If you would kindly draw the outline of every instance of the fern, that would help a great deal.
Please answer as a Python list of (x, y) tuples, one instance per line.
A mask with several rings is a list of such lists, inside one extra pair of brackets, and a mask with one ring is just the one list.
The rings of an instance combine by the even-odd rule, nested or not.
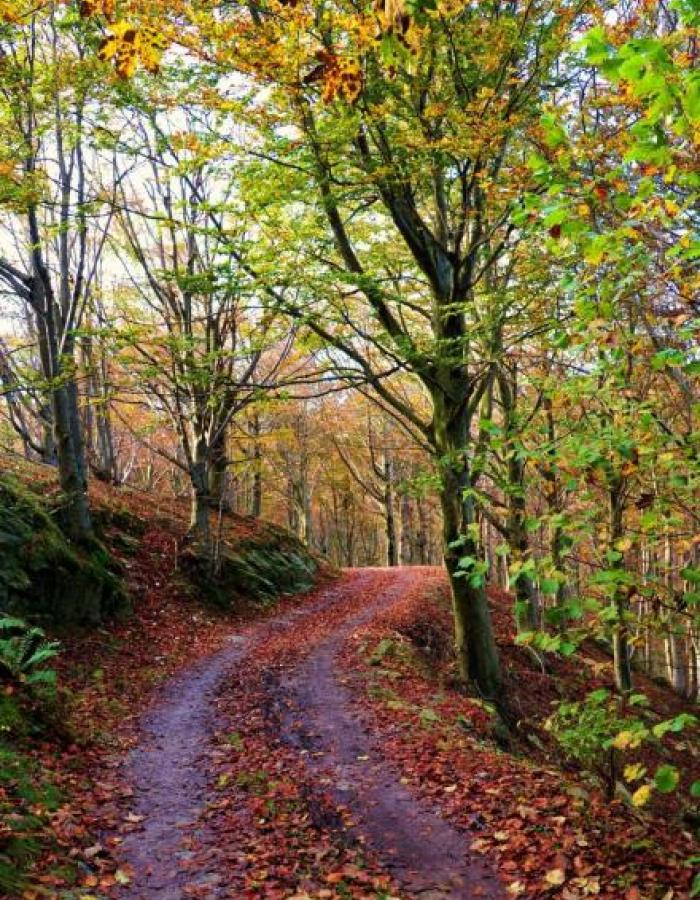
[(0, 657), (0, 676), (20, 684), (33, 685), (38, 684), (51, 685), (55, 684), (56, 676), (54, 671), (43, 666), (58, 654), (60, 646), (58, 642), (48, 641), (43, 630), (27, 623), (22, 619), (4, 616), (0, 618)]
[(23, 619), (5, 616), (0, 618), (0, 631), (20, 631), (27, 627), (27, 623)]

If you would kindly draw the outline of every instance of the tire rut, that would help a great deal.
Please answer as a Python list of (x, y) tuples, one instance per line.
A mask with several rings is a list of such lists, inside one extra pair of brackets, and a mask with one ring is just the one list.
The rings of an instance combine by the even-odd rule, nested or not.
[(255, 625), (241, 635), (232, 635), (228, 646), (183, 671), (163, 687), (153, 708), (142, 718), (140, 742), (127, 759), (126, 774), (133, 791), (131, 820), (139, 826), (124, 836), (117, 855), (134, 870), (131, 884), (119, 893), (126, 898), (173, 900), (193, 896), (212, 898), (232, 897), (218, 863), (219, 850), (202, 814), (213, 793), (208, 757), (217, 724), (216, 701), (226, 682), (257, 644), (279, 629), (302, 628), (304, 620), (357, 592), (377, 599), (360, 614), (340, 619), (329, 637), (323, 638), (296, 667), (284, 691), (291, 702), (281, 714), (285, 736), (297, 745), (316, 748), (305, 756), (324, 791), (331, 789), (338, 803), (349, 808), (355, 820), (357, 834), (401, 884), (406, 897), (437, 898), (503, 897), (494, 872), (483, 862), (466, 857), (466, 837), (416, 799), (403, 786), (398, 775), (382, 758), (381, 745), (364, 730), (353, 708), (350, 691), (340, 683), (335, 668), (338, 652), (351, 633), (398, 599), (419, 571), (407, 569), (387, 570), (370, 569), (349, 571), (342, 581), (321, 591), (316, 601)]
[[(416, 799), (402, 784), (398, 775), (382, 757), (380, 742), (368, 734), (354, 708), (350, 691), (340, 682), (336, 666), (338, 654), (351, 634), (399, 599), (417, 573), (409, 569), (398, 569), (390, 586), (384, 589), (369, 609), (343, 623), (307, 657), (297, 669), (289, 686), (290, 707), (282, 718), (289, 739), (313, 752), (308, 754), (308, 763), (327, 784), (337, 801), (349, 809), (356, 823), (356, 830), (401, 885), (407, 896), (433, 900), (461, 900), (474, 897), (501, 898), (504, 894), (494, 870), (481, 860), (467, 855), (465, 837), (431, 809)], [(366, 570), (358, 576), (357, 588), (368, 593), (372, 585), (372, 570)]]

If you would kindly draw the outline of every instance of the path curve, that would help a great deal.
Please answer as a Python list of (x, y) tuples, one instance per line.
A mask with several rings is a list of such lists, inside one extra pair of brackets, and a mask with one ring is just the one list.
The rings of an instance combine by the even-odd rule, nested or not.
[[(473, 897), (498, 898), (504, 895), (494, 871), (479, 858), (468, 857), (466, 838), (430, 808), (420, 802), (403, 786), (397, 773), (383, 759), (380, 743), (369, 734), (355, 711), (350, 691), (343, 685), (336, 669), (337, 658), (350, 635), (402, 597), (419, 572), (408, 567), (397, 569), (388, 587), (381, 590), (372, 606), (341, 624), (329, 637), (318, 646), (298, 669), (291, 686), (291, 707), (284, 718), (288, 735), (314, 752), (307, 757), (310, 765), (329, 780), (336, 800), (350, 809), (357, 824), (357, 830), (410, 897), (462, 900)], [(377, 573), (386, 574), (386, 570), (365, 569), (355, 575), (357, 589), (369, 596)]]
[[(136, 826), (122, 841), (118, 856), (133, 869), (132, 883), (121, 895), (141, 899), (177, 900), (191, 895), (192, 889), (205, 898), (231, 897), (216, 865), (217, 848), (200, 820), (211, 790), (207, 761), (216, 725), (216, 698), (255, 644), (277, 629), (303, 626), (304, 619), (357, 591), (376, 600), (360, 614), (343, 619), (296, 667), (286, 687), (287, 707), (282, 723), (290, 740), (306, 745), (311, 741), (316, 752), (305, 757), (323, 782), (334, 784), (337, 801), (351, 809), (361, 836), (402, 886), (404, 896), (426, 900), (503, 897), (494, 872), (481, 860), (466, 857), (467, 837), (413, 797), (403, 786), (397, 773), (381, 758), (381, 745), (370, 737), (353, 711), (350, 692), (342, 685), (335, 670), (336, 658), (349, 635), (400, 598), (418, 572), (409, 568), (349, 570), (341, 580), (318, 592), (313, 602), (253, 626), (243, 635), (232, 635), (223, 649), (197, 662), (167, 683), (142, 721), (142, 738), (126, 763), (134, 794), (131, 817)], [(197, 860), (211, 859), (206, 871), (187, 871), (195, 847)]]

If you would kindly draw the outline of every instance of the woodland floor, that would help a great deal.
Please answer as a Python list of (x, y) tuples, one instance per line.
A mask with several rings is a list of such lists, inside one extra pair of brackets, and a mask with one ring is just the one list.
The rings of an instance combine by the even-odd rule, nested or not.
[[(606, 798), (592, 785), (548, 762), (547, 751), (537, 759), (513, 746), (507, 752), (496, 745), (491, 718), (482, 705), (454, 690), (448, 677), (429, 676), (428, 656), (442, 657), (440, 618), (446, 615), (444, 578), (437, 569), (352, 570), (260, 620), (240, 623), (213, 653), (207, 652), (157, 689), (141, 720), (133, 723), (130, 755), (116, 754), (108, 766), (103, 798), (92, 806), (92, 829), (101, 831), (99, 842), (87, 851), (93, 870), (83, 885), (102, 896), (144, 898), (444, 898), (536, 896), (572, 899), (592, 896), (638, 900), (688, 897), (692, 836), (657, 815), (642, 815)], [(526, 696), (535, 705), (543, 701), (535, 677)]]
[[(349, 570), (302, 597), (287, 598), (267, 610), (247, 609), (236, 615), (209, 612), (178, 582), (173, 530), (166, 518), (150, 521), (136, 551), (123, 557), (136, 614), (123, 624), (66, 641), (59, 675), (72, 690), (71, 719), (78, 724), (76, 738), (34, 747), (35, 762), (66, 799), (42, 821), (51, 838), (23, 898), (265, 898), (269, 900), (505, 897), (618, 898), (629, 900), (677, 900), (688, 896), (696, 844), (672, 804), (638, 811), (606, 798), (596, 782), (558, 757), (541, 723), (557, 698), (578, 696), (610, 681), (609, 663), (593, 649), (582, 662), (554, 661), (546, 676), (512, 641), (509, 597), (493, 594), (493, 612), (508, 685), (521, 728), (507, 747), (485, 705), (460, 693), (453, 680), (445, 580), (440, 570), (423, 568)], [(640, 685), (663, 716), (683, 708), (680, 700), (650, 682)], [(680, 735), (673, 749), (691, 778), (697, 778), (698, 747)]]

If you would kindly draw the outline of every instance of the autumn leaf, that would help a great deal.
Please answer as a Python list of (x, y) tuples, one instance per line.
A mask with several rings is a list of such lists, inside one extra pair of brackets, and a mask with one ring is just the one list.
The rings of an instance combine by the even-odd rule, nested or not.
[(547, 884), (552, 887), (560, 886), (566, 882), (566, 874), (563, 868), (555, 868), (546, 872), (544, 880)]
[(646, 773), (646, 767), (639, 763), (637, 763), (626, 766), (624, 770), (624, 777), (627, 781), (631, 782), (641, 779)]
[(162, 38), (154, 28), (149, 26), (136, 26), (125, 21), (118, 21), (108, 27), (109, 35), (103, 39), (98, 50), (98, 57), (104, 61), (114, 60), (115, 71), (120, 79), (127, 80), (134, 75), (139, 64), (149, 73), (157, 73), (164, 45)]
[(631, 798), (632, 804), (636, 807), (641, 807), (647, 804), (653, 792), (651, 785), (645, 784), (639, 788), (633, 793)]

